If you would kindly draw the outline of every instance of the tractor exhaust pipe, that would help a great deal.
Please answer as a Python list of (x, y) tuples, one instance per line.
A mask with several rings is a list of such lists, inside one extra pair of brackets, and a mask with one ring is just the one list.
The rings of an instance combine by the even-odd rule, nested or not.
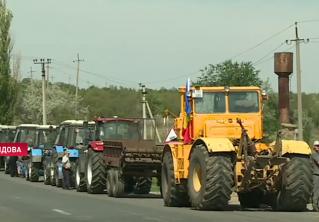
[(291, 52), (279, 52), (274, 54), (274, 71), (278, 76), (278, 90), (279, 98), (278, 103), (280, 115), (280, 123), (290, 123), (289, 114), (289, 77), (293, 71), (293, 53)]

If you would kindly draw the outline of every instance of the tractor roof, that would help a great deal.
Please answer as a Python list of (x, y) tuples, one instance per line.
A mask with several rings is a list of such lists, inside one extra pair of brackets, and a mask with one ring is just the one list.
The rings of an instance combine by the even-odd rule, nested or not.
[(36, 128), (39, 129), (52, 129), (50, 128), (55, 129), (56, 129), (56, 126), (54, 125), (40, 125)]
[[(231, 90), (238, 91), (256, 91), (261, 90), (261, 88), (256, 86), (233, 86), (229, 87), (219, 86), (202, 86), (198, 87), (194, 86), (190, 88), (193, 92), (195, 90), (212, 91), (217, 91), (219, 92), (228, 90), (233, 91)], [(185, 92), (186, 88), (185, 86), (179, 88), (179, 92)]]
[[(84, 122), (87, 122), (84, 120), (65, 120), (67, 121), (63, 121), (60, 125), (68, 125), (79, 126), (83, 126)], [(93, 121), (89, 121), (88, 124), (91, 125), (95, 124), (95, 122)]]
[(16, 129), (16, 126), (10, 125), (0, 125), (0, 129)]
[(36, 128), (40, 125), (36, 124), (21, 124), (16, 127), (18, 128)]
[(135, 118), (121, 118), (115, 117), (109, 118), (99, 117), (95, 119), (95, 122), (104, 122), (102, 123), (115, 121), (128, 122), (133, 122), (139, 119)]

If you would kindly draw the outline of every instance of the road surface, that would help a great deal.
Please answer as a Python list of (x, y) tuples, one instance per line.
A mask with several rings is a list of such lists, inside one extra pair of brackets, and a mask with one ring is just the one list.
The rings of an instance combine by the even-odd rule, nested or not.
[(212, 222), (270, 222), (274, 221), (279, 222), (319, 222), (319, 213), (311, 212), (273, 212), (268, 209), (258, 209), (247, 211), (241, 211), (238, 202), (233, 198), (227, 211), (197, 211), (186, 208), (172, 208), (164, 207), (162, 201), (159, 196), (153, 195), (141, 197), (131, 196), (124, 198), (117, 199), (108, 197), (104, 194), (92, 195), (85, 193), (77, 193), (75, 190), (69, 191), (54, 187), (45, 185), (41, 182), (36, 183), (32, 183), (20, 178), (12, 178), (0, 171), (0, 222), (7, 222), (73, 222), (77, 221), (104, 222), (108, 221), (113, 222), (119, 221), (124, 222), (162, 221), (167, 222), (171, 221), (178, 222), (203, 222), (207, 221)]

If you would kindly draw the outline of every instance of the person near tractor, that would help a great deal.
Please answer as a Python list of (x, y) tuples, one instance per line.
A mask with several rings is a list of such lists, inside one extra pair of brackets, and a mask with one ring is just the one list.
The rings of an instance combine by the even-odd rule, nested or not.
[(319, 141), (314, 141), (314, 152), (313, 152), (311, 157), (313, 166), (313, 210), (319, 212)]
[(63, 180), (63, 189), (71, 189), (70, 186), (71, 169), (71, 164), (69, 158), (69, 153), (67, 149), (65, 149), (64, 152), (64, 154), (62, 158), (62, 164)]

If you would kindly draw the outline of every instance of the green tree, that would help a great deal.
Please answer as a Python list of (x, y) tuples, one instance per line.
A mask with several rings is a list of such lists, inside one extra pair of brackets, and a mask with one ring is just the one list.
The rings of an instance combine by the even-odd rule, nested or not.
[(193, 84), (203, 86), (262, 86), (262, 81), (259, 77), (259, 70), (255, 69), (251, 62), (243, 62), (239, 63), (237, 62), (233, 62), (230, 60), (225, 61), (225, 62), (215, 65), (210, 64), (201, 70), (201, 75), (198, 80)]
[(7, 9), (5, 0), (0, 0), (0, 123), (5, 124), (9, 124), (13, 121), (14, 113), (13, 111), (16, 100), (17, 95), (16, 88), (17, 83), (11, 76), (10, 64), (10, 60), (12, 48), (12, 43), (10, 35), (10, 29), (12, 18), (12, 14), (9, 9)]
[[(24, 79), (21, 84), (21, 88), (24, 88), (19, 95), (19, 104), (17, 108), (17, 118), (18, 122), (25, 123), (35, 123), (42, 124), (42, 82), (39, 80), (33, 80), (31, 83), (30, 79)], [(46, 103), (48, 123), (51, 124), (58, 124), (63, 121), (67, 119), (74, 119), (75, 107), (74, 94), (70, 94), (68, 90), (62, 89), (62, 87), (57, 84), (49, 84), (47, 90), (47, 99)], [(81, 119), (87, 119), (88, 113), (88, 107), (83, 105), (79, 107), (79, 115)], [(79, 97), (80, 104), (83, 98)]]

